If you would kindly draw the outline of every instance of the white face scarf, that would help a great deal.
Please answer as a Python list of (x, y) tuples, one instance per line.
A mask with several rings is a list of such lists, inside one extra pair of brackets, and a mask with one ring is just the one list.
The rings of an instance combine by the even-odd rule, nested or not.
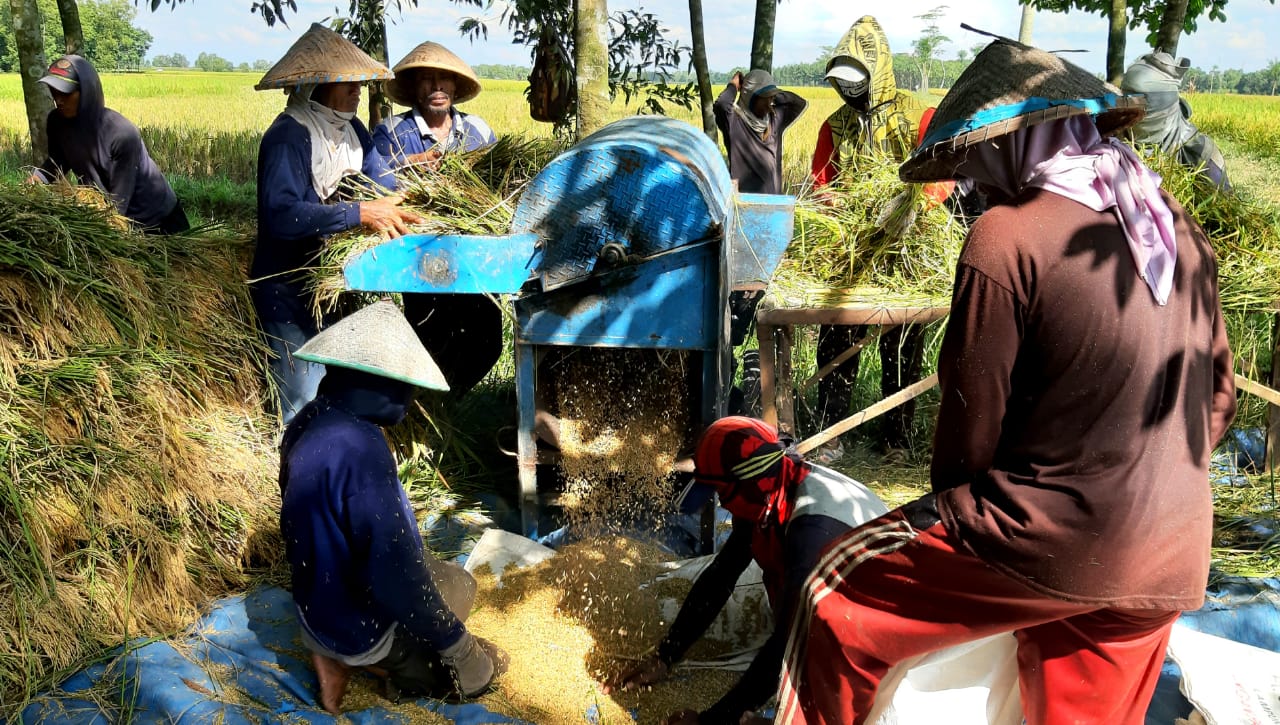
[(1028, 187), (1042, 188), (1073, 200), (1099, 212), (1112, 209), (1122, 227), (1138, 273), (1160, 305), (1165, 305), (1172, 290), (1177, 247), (1171, 211), (1159, 193), (1161, 178), (1145, 167), (1130, 148), (1114, 138), (1102, 139), (1090, 115), (1081, 115), (1028, 127), (970, 147), (965, 161), (956, 166), (956, 174), (997, 189), (1012, 199)]
[(339, 112), (310, 99), (316, 85), (308, 84), (295, 87), (290, 93), (285, 113), (295, 119), (309, 132), (311, 143), (311, 166), (312, 186), (322, 202), (328, 200), (335, 192), (341, 180), (347, 176), (360, 174), (363, 166), (363, 149), (352, 121), (356, 112)]

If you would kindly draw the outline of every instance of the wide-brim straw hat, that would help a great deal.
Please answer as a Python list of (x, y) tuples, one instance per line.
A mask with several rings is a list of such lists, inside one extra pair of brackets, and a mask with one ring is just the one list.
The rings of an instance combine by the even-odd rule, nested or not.
[(294, 357), (315, 363), (352, 369), (404, 382), (427, 389), (447, 391), (449, 387), (442, 373), (399, 308), (392, 302), (383, 299), (346, 317), (317, 334), (294, 353)]
[(1054, 54), (999, 37), (978, 54), (940, 103), (921, 146), (901, 165), (899, 176), (905, 182), (925, 182), (954, 178), (957, 165), (964, 161), (967, 147), (1023, 128), (1076, 115), (1092, 114), (1101, 135), (1116, 135), (1139, 121), (1145, 115), (1145, 102), (1141, 96), (1124, 95), (1119, 89)]
[(412, 85), (415, 81), (415, 73), (405, 72), (415, 69), (437, 69), (452, 72), (455, 76), (457, 85), (453, 103), (458, 104), (468, 101), (479, 95), (481, 88), (478, 78), (471, 67), (459, 57), (439, 43), (427, 41), (418, 45), (394, 66), (393, 70), (397, 76), (396, 80), (388, 84), (387, 93), (395, 102), (403, 106), (412, 107), (416, 106), (416, 90)]
[(318, 23), (313, 23), (309, 28), (255, 86), (256, 90), (297, 87), (301, 85), (349, 82), (363, 82), (389, 79), (393, 77), (392, 71), (336, 32)]

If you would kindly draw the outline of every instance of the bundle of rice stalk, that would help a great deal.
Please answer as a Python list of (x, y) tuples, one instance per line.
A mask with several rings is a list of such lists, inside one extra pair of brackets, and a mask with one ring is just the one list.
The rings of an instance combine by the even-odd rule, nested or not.
[[(496, 144), (481, 150), (445, 155), (436, 170), (423, 166), (407, 166), (397, 172), (399, 194), (403, 196), (403, 206), (420, 214), (426, 220), (412, 229), (415, 234), (499, 235), (509, 233), (518, 194), (528, 182), (561, 149), (555, 141), (514, 136), (501, 138)], [(341, 269), (350, 259), (384, 241), (379, 235), (358, 229), (330, 237), (313, 277), (318, 313), (333, 309), (344, 288)]]
[(886, 155), (862, 155), (849, 164), (831, 185), (817, 193), (805, 193), (797, 201), (793, 238), (771, 286), (771, 293), (795, 304), (838, 305), (859, 302), (913, 304), (945, 304), (950, 296), (955, 264), (966, 231), (945, 208), (934, 203), (921, 193), (921, 186), (904, 184), (897, 177), (898, 163)]
[(0, 719), (13, 715), (33, 692), (132, 636), (162, 634), (185, 626), (206, 601), (245, 586), (251, 576), (244, 563), (253, 558), (279, 559), (275, 519), (274, 456), (258, 396), (263, 373), (254, 362), (264, 359), (244, 284), (245, 240), (206, 236), (147, 237), (128, 230), (109, 207), (80, 201), (47, 188), (0, 184), (0, 627)]
[(1144, 150), (1144, 161), (1162, 177), (1162, 187), (1175, 197), (1202, 226), (1213, 245), (1217, 256), (1220, 295), (1224, 312), (1253, 312), (1272, 309), (1280, 302), (1280, 213), (1244, 192), (1224, 191), (1216, 187), (1208, 177), (1184, 166), (1172, 155)]

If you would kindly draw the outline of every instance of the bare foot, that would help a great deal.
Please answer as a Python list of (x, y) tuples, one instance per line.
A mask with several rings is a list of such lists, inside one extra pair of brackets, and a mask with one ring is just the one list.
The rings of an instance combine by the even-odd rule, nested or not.
[(320, 702), (323, 708), (328, 712), (335, 715), (340, 714), (343, 697), (350, 678), (350, 667), (336, 660), (316, 653), (312, 653), (312, 661), (317, 674), (320, 686)]

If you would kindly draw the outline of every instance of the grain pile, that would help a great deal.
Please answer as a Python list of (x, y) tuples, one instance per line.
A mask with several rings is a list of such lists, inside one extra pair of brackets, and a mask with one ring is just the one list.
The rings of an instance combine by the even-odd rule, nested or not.
[(678, 454), (689, 443), (690, 427), (687, 355), (681, 351), (647, 350), (615, 348), (580, 348), (565, 356), (555, 368), (555, 386), (560, 422), (560, 467), (566, 484), (561, 501), (569, 526), (580, 537), (600, 536), (621, 526), (639, 530), (658, 528), (664, 514), (670, 513), (673, 496), (672, 470)]
[(162, 634), (186, 626), (205, 602), (248, 584), (247, 561), (269, 565), (280, 558), (274, 455), (259, 398), (265, 354), (260, 348), (244, 283), (245, 240), (210, 236), (146, 237), (127, 230), (110, 208), (91, 199), (86, 203), (46, 187), (0, 185), (0, 553), (0, 719), (12, 715), (33, 692), (129, 637)]
[(649, 654), (669, 628), (660, 605), (661, 598), (687, 593), (687, 585), (641, 588), (662, 571), (660, 563), (671, 558), (655, 547), (620, 537), (582, 542), (561, 549), (556, 556), (526, 570), (506, 569), (499, 585), (492, 572), (480, 571), (477, 607), (468, 621), (468, 629), (499, 644), (510, 655), (510, 666), (495, 691), (483, 699), (490, 709), (544, 725), (585, 722), (587, 711), (593, 711), (599, 722), (630, 722), (632, 710), (640, 723), (653, 723), (681, 708), (703, 709), (716, 702), (736, 681), (739, 674), (720, 670), (681, 671), (648, 691), (602, 694), (600, 682)]

